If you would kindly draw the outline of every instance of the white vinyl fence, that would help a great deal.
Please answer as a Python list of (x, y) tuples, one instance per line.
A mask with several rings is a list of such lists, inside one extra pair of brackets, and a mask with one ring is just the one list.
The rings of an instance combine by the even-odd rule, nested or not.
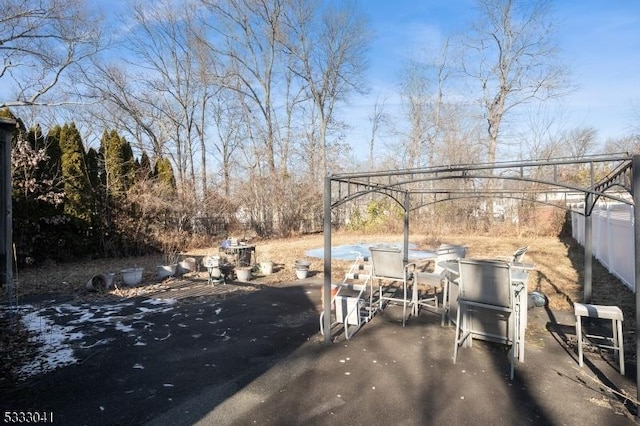
[[(609, 271), (620, 279), (631, 290), (635, 290), (635, 268), (633, 206), (621, 203), (610, 203), (595, 205), (592, 215), (592, 240), (593, 254)], [(572, 236), (580, 244), (584, 246), (585, 239), (584, 230), (585, 217), (577, 212), (584, 212), (584, 207), (581, 205), (574, 208), (571, 214), (572, 226)]]

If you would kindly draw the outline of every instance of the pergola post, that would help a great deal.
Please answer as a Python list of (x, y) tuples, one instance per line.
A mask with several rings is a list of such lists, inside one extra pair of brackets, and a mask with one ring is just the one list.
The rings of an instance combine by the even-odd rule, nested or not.
[(591, 205), (593, 201), (593, 195), (587, 192), (585, 202), (585, 216), (584, 227), (585, 225), (584, 233), (585, 237), (584, 254), (584, 266), (583, 303), (591, 303), (592, 295), (592, 226), (592, 216), (591, 214), (593, 210)]
[(0, 287), (6, 285), (10, 307), (13, 302), (13, 293), (14, 289), (13, 274), (12, 208), (11, 195), (11, 140), (16, 128), (16, 121), (4, 118), (0, 118), (0, 213), (3, 219), (0, 228)]
[(331, 175), (325, 177), (324, 190), (324, 220), (323, 227), (324, 243), (323, 268), (324, 274), (323, 297), (323, 310), (324, 314), (323, 318), (324, 340), (325, 344), (330, 344), (332, 340), (331, 331), (331, 246), (332, 242), (331, 235)]
[[(638, 330), (640, 330), (640, 263), (638, 257), (640, 253), (640, 208), (638, 208), (640, 205), (640, 155), (634, 155), (632, 158), (632, 188), (634, 220), (633, 222), (634, 228), (634, 260), (635, 258), (634, 279), (635, 302), (636, 308), (636, 331), (635, 335), (636, 345), (636, 365), (640, 365), (640, 340), (638, 336)], [(640, 400), (640, 368), (636, 368), (637, 400)], [(637, 418), (640, 418), (640, 408), (637, 412)]]
[(403, 238), (403, 258), (405, 265), (408, 263), (409, 241), (409, 223), (410, 201), (410, 195), (408, 191), (406, 191), (404, 199), (404, 215)]

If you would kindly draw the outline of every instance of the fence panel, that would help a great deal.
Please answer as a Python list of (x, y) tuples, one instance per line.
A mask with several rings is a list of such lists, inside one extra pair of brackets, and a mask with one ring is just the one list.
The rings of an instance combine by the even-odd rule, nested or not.
[[(622, 281), (632, 291), (635, 287), (635, 251), (634, 240), (633, 207), (622, 203), (612, 203), (608, 204), (599, 204), (594, 207), (592, 214), (592, 240), (593, 254), (608, 270)], [(585, 217), (578, 212), (583, 212), (584, 206), (578, 206), (571, 212), (572, 228), (572, 236), (579, 244), (584, 245), (585, 241), (584, 229)]]

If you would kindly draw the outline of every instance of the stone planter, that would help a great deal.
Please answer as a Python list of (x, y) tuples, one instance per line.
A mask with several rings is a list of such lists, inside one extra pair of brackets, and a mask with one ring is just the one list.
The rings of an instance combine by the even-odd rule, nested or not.
[(269, 275), (273, 273), (273, 262), (270, 261), (260, 262), (260, 268), (263, 275)]
[(235, 270), (236, 276), (238, 281), (243, 282), (248, 282), (251, 278), (251, 268), (249, 267), (236, 267)]
[(129, 268), (121, 270), (122, 279), (125, 285), (129, 286), (133, 286), (137, 285), (141, 283), (144, 270), (144, 268), (140, 267), (136, 267), (132, 268)]
[(162, 280), (168, 277), (173, 276), (176, 274), (176, 270), (178, 265), (176, 262), (175, 264), (167, 265), (157, 265), (157, 269), (156, 274), (157, 272), (157, 277)]

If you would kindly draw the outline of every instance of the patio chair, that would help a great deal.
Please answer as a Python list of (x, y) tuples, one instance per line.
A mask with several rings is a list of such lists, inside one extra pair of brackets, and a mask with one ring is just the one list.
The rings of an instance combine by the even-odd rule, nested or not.
[(453, 361), (456, 364), (458, 349), (461, 345), (471, 346), (474, 338), (495, 342), (510, 346), (509, 354), (510, 362), (510, 378), (513, 379), (516, 355), (519, 351), (520, 338), (519, 333), (519, 307), (515, 294), (517, 285), (512, 282), (511, 269), (510, 264), (498, 261), (459, 259), (458, 303)]
[[(413, 270), (415, 270), (415, 264), (411, 263), (405, 264), (403, 252), (398, 248), (390, 247), (370, 246), (371, 257), (372, 273), (371, 278), (378, 281), (378, 298), (380, 309), (384, 307), (385, 301), (399, 303), (403, 305), (403, 327), (406, 323), (406, 313), (409, 302), (407, 291), (408, 284), (413, 278)], [(385, 288), (391, 288), (386, 283), (401, 283), (403, 294), (401, 298), (395, 295), (397, 288), (393, 287), (393, 292), (385, 292)]]
[(515, 264), (522, 263), (522, 260), (529, 248), (528, 246), (523, 246), (514, 251), (512, 255), (508, 256), (498, 256), (497, 258), (498, 260), (502, 260)]
[[(440, 262), (462, 258), (466, 257), (466, 246), (443, 244), (438, 247), (434, 261), (433, 272), (425, 272), (417, 271), (415, 274), (414, 285), (425, 285), (429, 287), (433, 287), (433, 296), (428, 296), (418, 300), (413, 307), (413, 314), (418, 316), (421, 305), (428, 308), (433, 308), (441, 311), (442, 317), (441, 325), (444, 325), (445, 316), (448, 305), (448, 287), (445, 283), (445, 270), (440, 264)], [(442, 307), (439, 310), (437, 293), (438, 288), (443, 289)]]

